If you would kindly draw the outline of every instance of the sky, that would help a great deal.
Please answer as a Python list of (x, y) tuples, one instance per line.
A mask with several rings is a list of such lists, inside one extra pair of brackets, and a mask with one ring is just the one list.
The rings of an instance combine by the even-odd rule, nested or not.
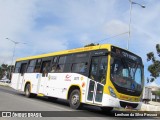
[[(0, 64), (14, 64), (15, 59), (28, 56), (40, 54), (57, 51), (82, 47), (87, 44), (92, 43), (98, 43), (102, 44), (107, 43), (115, 45), (121, 47), (125, 49), (127, 48), (127, 42), (129, 39), (129, 50), (134, 53), (142, 57), (144, 65), (145, 73), (145, 79), (150, 76), (149, 72), (147, 70), (148, 65), (152, 63), (147, 61), (146, 54), (151, 51), (156, 52), (155, 48), (156, 44), (160, 44), (160, 39), (159, 35), (160, 29), (160, 0), (131, 0), (147, 7), (143, 8), (136, 4), (132, 4), (131, 16), (130, 15), (130, 4), (129, 0), (0, 0), (0, 59)], [(16, 45), (15, 50), (14, 58), (12, 63), (13, 52), (15, 44), (9, 40), (12, 40), (20, 43)], [(129, 28), (129, 24), (130, 16), (131, 20), (130, 30), (131, 34), (130, 39), (128, 34)], [(160, 85), (160, 79), (157, 79), (155, 82)]]

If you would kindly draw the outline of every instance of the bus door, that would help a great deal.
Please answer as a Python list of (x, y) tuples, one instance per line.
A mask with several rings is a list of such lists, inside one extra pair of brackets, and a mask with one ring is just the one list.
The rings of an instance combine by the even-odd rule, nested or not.
[(24, 85), (23, 86), (24, 82), (24, 74), (26, 70), (27, 67), (27, 63), (22, 63), (20, 68), (20, 72), (17, 84), (19, 84), (17, 86), (19, 90), (22, 90)]
[(48, 82), (48, 73), (50, 70), (50, 66), (51, 62), (49, 59), (48, 61), (44, 61), (42, 62), (42, 66), (41, 70), (42, 76), (40, 80), (39, 87), (39, 93), (44, 93), (42, 94), (48, 95), (48, 91), (49, 87)]
[(87, 102), (96, 104), (100, 104), (102, 103), (103, 93), (104, 84), (106, 83), (106, 79), (107, 67), (107, 56), (97, 56), (99, 57), (95, 56), (97, 57), (92, 57), (90, 68), (89, 78), (90, 78), (88, 85), (88, 92), (86, 100)]

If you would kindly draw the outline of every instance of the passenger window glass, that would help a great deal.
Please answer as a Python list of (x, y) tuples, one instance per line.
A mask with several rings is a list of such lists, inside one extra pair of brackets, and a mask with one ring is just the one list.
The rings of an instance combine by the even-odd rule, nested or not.
[(51, 61), (44, 61), (42, 67), (42, 76), (46, 76), (48, 73), (49, 71), (50, 73), (50, 65)]
[(63, 56), (59, 58), (59, 62), (57, 63), (61, 64), (65, 63), (66, 57), (67, 56)]
[(73, 57), (73, 62), (76, 63), (87, 62), (88, 60), (89, 53), (77, 53), (79, 54), (74, 54)]
[(41, 59), (38, 59), (36, 65), (36, 66), (40, 66), (41, 64)]
[(21, 66), (21, 62), (17, 62), (15, 67), (17, 68)]
[(105, 84), (106, 77), (107, 71), (107, 57), (102, 57), (100, 62), (99, 71), (99, 76), (98, 79), (100, 83), (101, 81), (101, 83)]
[(107, 56), (101, 56), (99, 57), (94, 57), (92, 58), (91, 67), (90, 76), (89, 77), (93, 80), (94, 80), (103, 84), (105, 84), (106, 80), (107, 68), (107, 62), (108, 64)]
[(39, 73), (40, 72), (41, 64), (41, 59), (38, 59), (36, 63), (35, 69), (34, 72)]
[(52, 73), (56, 72), (56, 64), (53, 64), (51, 68), (51, 71), (50, 72)]
[(19, 68), (15, 68), (15, 73), (19, 73), (20, 68), (18, 67)]
[(72, 72), (85, 73), (87, 70), (87, 63), (74, 63), (72, 66)]
[(36, 60), (31, 60), (29, 66), (34, 66), (36, 62)]
[(64, 64), (59, 64), (58, 66), (57, 64), (56, 72), (63, 72), (64, 66)]
[(21, 62), (17, 62), (14, 70), (15, 73), (19, 73), (20, 71)]
[(27, 68), (27, 73), (32, 73), (34, 71), (34, 67), (30, 66)]
[(21, 70), (20, 71), (21, 75), (23, 75), (25, 73), (27, 65), (27, 63), (23, 63), (21, 66)]
[(57, 62), (58, 57), (54, 57), (53, 60), (52, 64), (56, 64)]
[(90, 78), (94, 80), (95, 80), (96, 74), (97, 76), (98, 63), (98, 57), (92, 59), (91, 69)]
[(27, 73), (33, 73), (34, 72), (34, 68), (36, 63), (36, 60), (31, 60), (29, 63), (27, 70)]

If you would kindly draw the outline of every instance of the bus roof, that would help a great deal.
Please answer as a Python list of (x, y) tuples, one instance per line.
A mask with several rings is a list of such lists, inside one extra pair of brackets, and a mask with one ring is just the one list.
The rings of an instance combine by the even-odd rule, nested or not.
[(63, 55), (67, 54), (74, 53), (82, 52), (95, 50), (102, 49), (108, 49), (110, 52), (111, 46), (111, 44), (104, 44), (100, 45), (93, 46), (78, 48), (74, 49), (61, 51), (57, 52), (53, 52), (45, 54), (36, 55), (34, 56), (30, 56), (22, 58), (18, 58), (16, 61), (16, 62), (21, 61), (34, 59), (47, 57), (59, 55)]

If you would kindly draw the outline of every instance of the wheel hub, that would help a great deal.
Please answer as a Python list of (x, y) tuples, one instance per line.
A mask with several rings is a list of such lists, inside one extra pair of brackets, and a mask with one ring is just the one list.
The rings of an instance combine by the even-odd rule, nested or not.
[(79, 102), (79, 96), (77, 95), (73, 95), (72, 98), (72, 104), (75, 105)]

